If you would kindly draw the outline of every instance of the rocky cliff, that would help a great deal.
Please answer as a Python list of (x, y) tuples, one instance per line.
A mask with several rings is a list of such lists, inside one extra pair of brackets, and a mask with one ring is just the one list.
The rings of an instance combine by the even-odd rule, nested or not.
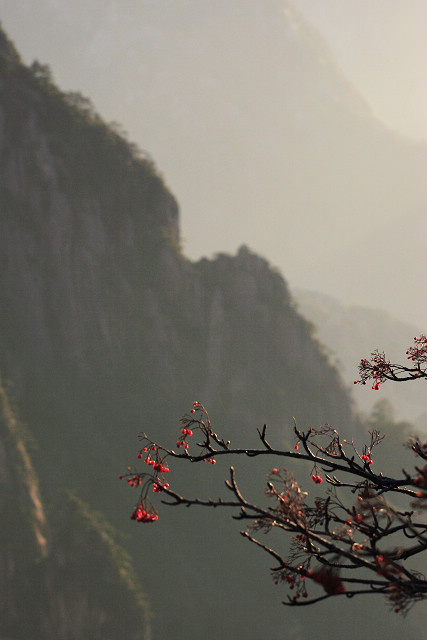
[[(43, 66), (36, 64), (27, 69), (3, 38), (2, 72), (0, 101), (1, 143), (0, 195), (2, 204), (0, 289), (4, 300), (0, 321), (0, 351), (5, 375), (13, 380), (19, 398), (38, 397), (38, 388), (50, 387), (52, 379), (70, 389), (69, 383), (103, 394), (101, 381), (131, 395), (151, 388), (164, 397), (167, 393), (182, 404), (184, 394), (197, 392), (217, 407), (245, 398), (258, 375), (265, 379), (266, 407), (278, 402), (277, 413), (289, 417), (295, 414), (304, 421), (329, 421), (351, 425), (351, 411), (343, 386), (336, 372), (328, 366), (319, 346), (311, 341), (309, 325), (296, 313), (284, 279), (272, 271), (267, 262), (243, 248), (235, 258), (223, 255), (191, 265), (178, 251), (178, 206), (150, 160), (137, 153), (119, 134), (104, 125), (85, 99), (60, 92)], [(264, 406), (258, 416), (248, 409), (244, 418), (238, 409), (241, 422), (251, 417), (252, 423), (266, 418)]]
[(149, 615), (146, 601), (135, 577), (126, 553), (115, 541), (115, 535), (99, 514), (94, 513), (77, 498), (69, 494), (57, 495), (55, 502), (46, 508), (40, 492), (37, 474), (33, 466), (26, 441), (30, 435), (18, 422), (12, 409), (5, 389), (0, 380), (0, 506), (2, 517), (0, 536), (0, 633), (17, 640), (28, 638), (36, 640), (87, 638), (117, 640), (125, 634), (133, 640), (144, 640), (149, 637)]

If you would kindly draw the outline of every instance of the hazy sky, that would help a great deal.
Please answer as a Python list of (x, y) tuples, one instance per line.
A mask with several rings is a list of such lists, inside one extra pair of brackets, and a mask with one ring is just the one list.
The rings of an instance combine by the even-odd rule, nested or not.
[(427, 139), (427, 2), (423, 0), (294, 0), (294, 3), (323, 34), (342, 68), (369, 101), (377, 115), (394, 128), (408, 135)]
[[(379, 117), (397, 130), (417, 138), (427, 139), (427, 0), (292, 0), (294, 4), (325, 38), (340, 66), (365, 96)], [(95, 14), (93, 8), (99, 3), (76, 0), (0, 0), (0, 19), (18, 46), (27, 63), (37, 58), (52, 65), (58, 82), (65, 88), (78, 89), (78, 69), (72, 69), (72, 61), (65, 58), (58, 47), (58, 38), (54, 36), (57, 25), (61, 32), (68, 17), (71, 26), (76, 24), (75, 15)], [(133, 5), (137, 4), (136, 0), (119, 0), (114, 3), (105, 1), (105, 5), (116, 5), (115, 11), (124, 13)], [(141, 5), (160, 3), (165, 0), (137, 0)], [(77, 43), (86, 34), (73, 32)], [(245, 0), (230, 0), (230, 3), (247, 1)], [(83, 19), (78, 26), (82, 30)]]
[[(378, 118), (378, 136), (381, 121), (416, 140), (427, 140), (426, 59), (426, 0), (296, 0), (292, 2), (321, 33), (320, 39), (291, 12), (283, 17), (284, 0), (84, 0), (0, 0), (0, 19), (27, 64), (34, 59), (49, 64), (61, 89), (78, 90), (91, 98), (104, 119), (121, 123), (133, 141), (148, 150), (180, 203), (184, 251), (193, 259), (220, 251), (233, 252), (244, 242), (278, 266), (291, 286), (321, 290), (348, 303), (382, 307), (398, 317), (426, 328), (427, 305), (417, 278), (426, 268), (425, 203), (422, 212), (413, 154), (419, 152), (394, 141), (382, 153), (387, 172), (382, 176), (380, 166), (343, 165), (340, 176), (339, 154), (332, 156), (347, 135), (343, 119), (338, 139), (304, 127), (320, 115), (320, 124), (327, 120), (321, 109), (332, 112), (348, 102), (349, 113), (368, 121), (370, 108)], [(408, 156), (406, 176), (405, 159), (395, 159), (403, 166), (395, 170), (390, 164), (398, 147)], [(319, 172), (306, 166), (312, 147), (320, 159)], [(297, 77), (300, 63), (318, 71), (306, 79)], [(305, 87), (304, 109), (289, 92)], [(290, 60), (292, 37), (296, 43), (295, 78)], [(349, 148), (358, 153), (358, 138), (349, 130)], [(349, 87), (335, 72), (335, 61), (350, 81)], [(299, 126), (306, 146), (298, 149)], [(372, 190), (376, 199), (371, 208), (367, 205)], [(312, 48), (306, 57), (303, 45), (307, 41)], [(408, 208), (395, 203), (408, 197)], [(395, 176), (402, 182), (396, 195)], [(331, 55), (323, 46), (322, 38), (329, 44)], [(292, 131), (284, 126), (289, 115)]]

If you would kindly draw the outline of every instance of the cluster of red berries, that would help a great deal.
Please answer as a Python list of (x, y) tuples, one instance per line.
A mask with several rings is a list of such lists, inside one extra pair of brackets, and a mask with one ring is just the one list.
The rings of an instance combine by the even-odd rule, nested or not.
[(372, 390), (379, 390), (384, 377), (384, 372), (391, 372), (391, 367), (389, 361), (386, 361), (384, 353), (372, 352), (371, 355), (371, 362), (375, 363), (372, 366), (367, 359), (363, 358), (360, 360), (359, 370), (361, 374), (361, 380), (355, 380), (353, 384), (361, 384), (365, 385), (367, 380), (370, 378), (374, 378), (374, 383), (372, 386)]
[(373, 354), (374, 358), (373, 359), (375, 364), (372, 368), (371, 374), (375, 381), (371, 388), (374, 390), (379, 390), (383, 375), (384, 371), (390, 371), (390, 366), (389, 362), (385, 360), (384, 354)]
[(315, 484), (319, 484), (323, 482), (323, 481), (322, 477), (318, 475), (312, 474), (311, 477), (313, 481)]
[(131, 475), (131, 469), (129, 466), (127, 470), (129, 472), (128, 474), (119, 476), (119, 479), (122, 480), (126, 477), (129, 476), (127, 480), (128, 484), (132, 487), (140, 486), (142, 482), (142, 478), (137, 474), (135, 475)]
[(163, 483), (163, 484), (159, 482), (153, 482), (153, 492), (158, 493), (162, 492), (164, 490), (169, 488), (169, 483)]
[(162, 461), (157, 461), (152, 459), (148, 456), (147, 456), (144, 461), (146, 464), (153, 467), (153, 470), (159, 473), (167, 473), (169, 472), (169, 468), (164, 465)]
[(143, 504), (137, 506), (130, 518), (139, 522), (148, 523), (153, 522), (158, 520), (158, 516), (156, 513), (147, 511)]
[[(360, 362), (359, 369), (360, 371), (365, 368), (368, 364), (368, 360), (364, 358), (362, 358)], [(366, 385), (366, 380), (364, 379), (360, 380), (354, 380), (354, 385), (361, 384)]]
[(426, 362), (427, 360), (427, 340), (425, 335), (422, 334), (418, 337), (414, 337), (415, 345), (411, 347), (406, 351), (407, 357), (413, 361)]
[[(145, 473), (135, 474), (131, 472), (131, 468), (128, 466), (127, 482), (132, 487), (141, 486), (145, 476), (149, 478), (142, 488), (142, 495), (146, 498), (150, 482), (152, 482), (153, 492), (158, 493), (169, 488), (169, 484), (163, 481), (162, 474), (166, 474), (170, 471), (169, 467), (164, 463), (164, 459), (160, 457), (157, 446), (152, 444), (142, 448), (138, 453), (137, 457), (144, 460), (145, 464), (152, 468), (154, 475)], [(152, 508), (145, 506), (143, 500), (135, 509), (130, 518), (139, 522), (150, 523), (158, 520), (158, 516)], [(120, 479), (126, 477), (121, 474)], [(140, 496), (140, 501), (144, 499)]]
[(186, 441), (187, 436), (192, 437), (193, 433), (191, 429), (184, 428), (183, 430), (182, 428), (180, 439), (179, 439), (176, 444), (178, 449), (179, 448), (184, 447), (184, 449), (188, 449), (189, 447), (188, 443)]
[(294, 590), (296, 586), (298, 590), (294, 596), (293, 600), (297, 600), (301, 597), (306, 598), (308, 597), (308, 593), (302, 585), (305, 584), (300, 582), (301, 580), (305, 580), (305, 575), (299, 572), (297, 573), (291, 573), (287, 570), (273, 573), (274, 582), (277, 586), (280, 582), (286, 582), (288, 585), (290, 590)]
[(149, 454), (150, 456), (151, 452), (156, 452), (157, 449), (155, 445), (154, 444), (149, 447), (146, 446), (142, 448), (139, 452), (137, 457), (140, 459), (141, 459), (145, 456), (143, 456), (143, 452), (146, 453), (148, 452), (148, 456)]
[(149, 447), (144, 447), (138, 454), (138, 458), (141, 459), (143, 458), (143, 452), (147, 454), (144, 461), (147, 465), (152, 466), (154, 471), (158, 473), (169, 473), (169, 468), (163, 464), (163, 460), (158, 456), (158, 453), (156, 453), (156, 457), (155, 459), (151, 457), (151, 453), (157, 451), (156, 445), (153, 445)]
[(370, 465), (374, 463), (373, 462), (371, 458), (367, 455), (366, 454), (362, 454), (360, 457), (362, 461), (366, 462), (365, 463)]
[[(193, 434), (192, 430), (188, 428), (183, 428), (181, 432), (181, 435), (179, 439), (176, 444), (177, 448), (181, 448), (182, 447), (187, 450), (189, 446), (188, 442), (186, 441), (187, 437), (191, 437)], [(191, 410), (191, 414), (194, 414), (196, 412), (197, 408), (200, 404), (197, 400), (193, 402), (193, 407)]]
[[(142, 481), (140, 476), (134, 476), (132, 477), (128, 478), (127, 483), (132, 487), (140, 486)], [(123, 476), (120, 476), (120, 479), (123, 479)]]
[(293, 590), (295, 586), (296, 581), (296, 577), (293, 575), (287, 574), (286, 576), (286, 580), (288, 584), (290, 589)]

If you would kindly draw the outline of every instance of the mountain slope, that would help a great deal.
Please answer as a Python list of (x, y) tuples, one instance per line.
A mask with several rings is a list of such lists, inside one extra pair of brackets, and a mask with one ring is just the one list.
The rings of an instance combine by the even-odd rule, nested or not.
[(58, 638), (65, 640), (83, 640), (87, 638), (117, 640), (124, 636), (136, 640), (143, 640), (148, 637), (149, 622), (147, 605), (125, 552), (117, 544), (109, 528), (79, 500), (67, 494), (58, 495), (54, 507), (46, 508), (41, 496), (38, 480), (25, 441), (26, 434), (16, 419), (3, 385), (0, 380), (0, 502), (2, 517), (0, 556), (0, 633), (16, 639), (32, 638), (39, 640)]
[(233, 252), (244, 242), (279, 266), (295, 286), (323, 291), (350, 303), (383, 308), (405, 320), (413, 316), (417, 324), (427, 315), (426, 302), (413, 275), (426, 248), (424, 235), (409, 232), (422, 227), (426, 198), (425, 178), (426, 145), (408, 141), (383, 125), (338, 67), (324, 41), (288, 0), (249, 1), (241, 2), (194, 0), (131, 3), (119, 9), (117, 0), (93, 0), (91, 7), (31, 0), (24, 7), (15, 7), (16, 23), (50, 30), (36, 55), (55, 64), (63, 86), (76, 87), (90, 93), (106, 119), (118, 120), (156, 159), (180, 201), (185, 249), (193, 259), (218, 251)]

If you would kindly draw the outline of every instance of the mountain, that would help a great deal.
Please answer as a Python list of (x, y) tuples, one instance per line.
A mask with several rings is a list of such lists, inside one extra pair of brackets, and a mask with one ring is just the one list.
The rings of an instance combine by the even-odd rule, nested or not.
[(145, 640), (149, 623), (149, 614), (147, 605), (126, 553), (117, 543), (111, 530), (99, 514), (94, 513), (76, 497), (69, 494), (58, 495), (55, 504), (46, 506), (41, 495), (38, 478), (29, 453), (28, 434), (16, 418), (4, 387), (0, 382), (0, 455), (1, 459), (0, 498), (2, 525), (0, 536), (0, 633), (16, 639), (29, 638), (36, 640), (83, 638), (117, 640), (124, 635), (134, 640)]
[[(207, 406), (218, 432), (238, 443), (256, 442), (256, 429), (268, 421), (271, 439), (283, 446), (291, 445), (293, 415), (301, 426), (328, 422), (359, 440), (364, 437), (354, 413), (348, 389), (312, 334), (311, 325), (298, 313), (284, 278), (263, 259), (243, 245), (235, 257), (225, 254), (191, 263), (180, 251), (178, 204), (151, 160), (123, 137), (116, 127), (107, 126), (84, 96), (59, 91), (46, 67), (38, 63), (26, 68), (3, 32), (0, 37), (0, 368), (9, 385), (8, 395), (37, 443), (32, 458), (42, 497), (54, 512), (45, 522), (54, 530), (50, 585), (61, 595), (67, 626), (40, 607), (38, 615), (50, 625), (39, 634), (41, 639), (87, 640), (87, 636), (165, 638), (207, 638), (283, 638), (284, 628), (295, 638), (305, 629), (319, 632), (318, 612), (309, 618), (296, 612), (289, 625), (268, 571), (268, 562), (241, 543), (235, 523), (218, 514), (160, 508), (160, 521), (144, 527), (129, 519), (137, 494), (117, 479), (128, 464), (137, 463), (138, 435), (142, 430), (171, 446), (176, 441), (179, 417), (197, 398)], [(178, 490), (207, 495), (221, 493), (227, 470), (219, 461), (215, 468), (207, 464), (196, 474), (193, 468), (171, 468), (171, 482)], [(118, 578), (112, 539), (104, 520), (120, 529), (130, 562), (154, 613), (149, 631), (134, 616), (145, 613), (130, 577), (124, 587)], [(253, 491), (261, 501), (268, 464), (243, 461), (237, 471), (242, 490)], [(344, 602), (342, 619), (327, 633), (332, 640), (342, 638), (349, 623), (358, 628), (359, 612)], [(26, 567), (38, 549), (30, 523), (23, 526), (29, 558), (21, 558)], [(384, 632), (392, 639), (402, 636), (401, 624), (384, 622)], [(376, 603), (364, 611), (364, 622), (374, 624), (379, 612)], [(83, 600), (95, 632), (80, 625)], [(17, 588), (9, 609), (18, 612), (22, 602)], [(12, 630), (17, 639), (28, 637), (16, 625)], [(39, 573), (31, 584), (44, 584)], [(92, 596), (95, 588), (100, 590), (100, 601)]]
[[(382, 308), (404, 321), (425, 322), (427, 307), (415, 275), (426, 250), (425, 235), (415, 231), (423, 226), (426, 197), (426, 144), (410, 141), (385, 126), (339, 68), (326, 43), (288, 0), (245, 1), (175, 0), (131, 2), (124, 7), (115, 0), (94, 0), (90, 3), (29, 0), (24, 5), (15, 2), (8, 10), (10, 28), (20, 35), (28, 58), (51, 62), (62, 85), (89, 93), (106, 120), (119, 120), (132, 137), (153, 155), (178, 199), (182, 213), (182, 234), (186, 253), (194, 259), (221, 251), (234, 252), (242, 243), (269, 257), (296, 287), (322, 291), (347, 303)], [(34, 39), (32, 34), (41, 32), (46, 37)], [(383, 30), (378, 24), (378, 40)]]
[[(405, 351), (411, 344), (413, 337), (420, 334), (426, 328), (400, 321), (383, 310), (344, 304), (332, 297), (312, 291), (293, 289), (292, 294), (297, 302), (297, 307), (300, 313), (315, 325), (315, 334), (321, 343), (326, 346), (332, 362), (338, 367), (344, 379), (349, 386), (359, 376), (357, 367), (361, 357), (367, 357), (373, 350), (385, 351), (391, 362), (404, 362), (406, 357)], [(382, 386), (380, 393), (370, 393), (370, 389), (357, 386), (352, 390), (357, 406), (365, 412), (369, 412), (377, 400), (386, 399), (392, 404), (399, 418), (411, 421), (422, 431), (427, 430), (425, 390), (423, 384), (407, 384), (403, 385), (387, 384)]]

